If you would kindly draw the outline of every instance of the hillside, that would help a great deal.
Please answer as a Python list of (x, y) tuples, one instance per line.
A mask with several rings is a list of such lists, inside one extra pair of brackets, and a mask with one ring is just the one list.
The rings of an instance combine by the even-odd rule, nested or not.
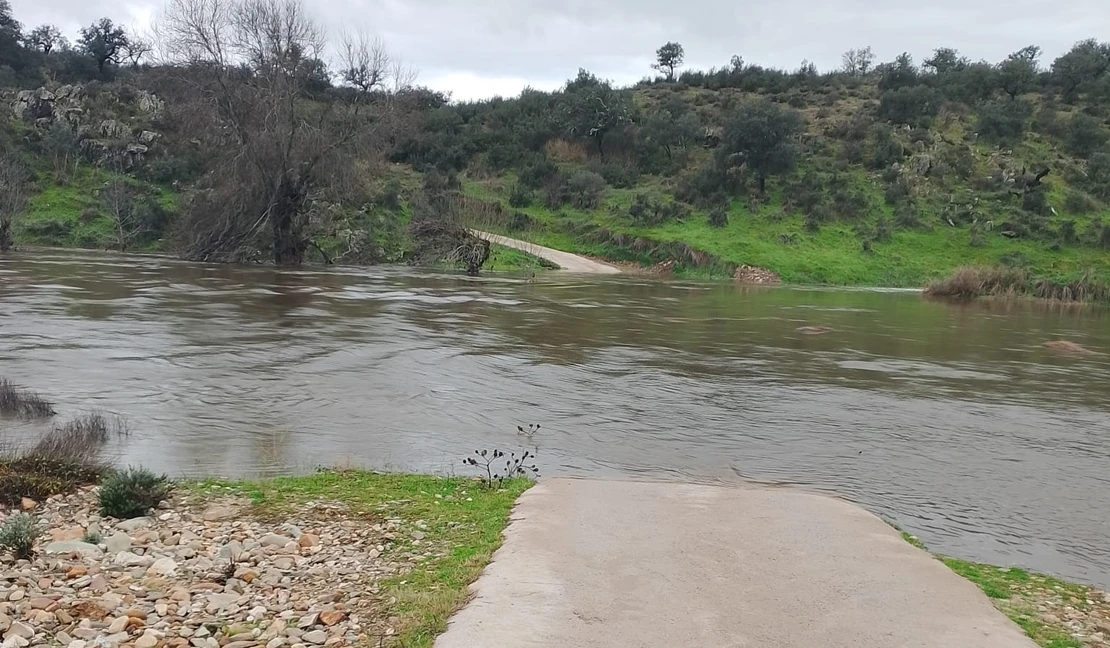
[[(486, 256), (458, 225), (484, 229), (569, 251), (701, 276), (731, 276), (739, 265), (766, 269), (788, 282), (916, 287), (965, 265), (1006, 266), (1037, 280), (1110, 282), (1110, 45), (1086, 40), (1055, 61), (1041, 62), (1037, 47), (1024, 48), (998, 63), (972, 62), (945, 48), (918, 66), (907, 54), (877, 66), (867, 49), (848, 52), (843, 70), (820, 73), (810, 65), (788, 72), (748, 64), (737, 57), (720, 69), (679, 72), (683, 50), (675, 43), (660, 49), (662, 76), (620, 89), (583, 70), (557, 93), (527, 90), (516, 98), (463, 103), (409, 84), (387, 87), (367, 56), (328, 65), (291, 47), (289, 67), (246, 69), (212, 59), (207, 66), (123, 64), (122, 54), (100, 61), (91, 45), (43, 51), (21, 35), (18, 64), (0, 76), (7, 118), (0, 120), (0, 182), (17, 189), (0, 212), (15, 243), (160, 250), (197, 260), (284, 263), (483, 262)], [(494, 255), (500, 268), (534, 262), (517, 254)]]

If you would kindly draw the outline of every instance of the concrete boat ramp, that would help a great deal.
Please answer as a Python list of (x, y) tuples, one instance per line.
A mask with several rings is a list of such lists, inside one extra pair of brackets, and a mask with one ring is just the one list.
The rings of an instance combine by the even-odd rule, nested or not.
[(783, 488), (556, 479), (544, 481), (521, 496), (501, 548), (473, 589), (473, 601), (451, 618), (448, 631), (437, 639), (434, 648), (533, 648), (647, 648), (1036, 648), (1020, 629), (998, 612), (976, 586), (953, 573), (926, 552), (908, 545), (892, 527), (856, 505), (831, 497)]

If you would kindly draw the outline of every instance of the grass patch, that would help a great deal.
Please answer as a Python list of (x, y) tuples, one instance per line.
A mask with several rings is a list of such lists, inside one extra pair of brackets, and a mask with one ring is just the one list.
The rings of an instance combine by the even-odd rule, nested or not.
[(983, 297), (1015, 297), (1026, 296), (1050, 300), (1069, 302), (1110, 302), (1110, 283), (1092, 278), (1088, 273), (1072, 281), (1059, 282), (1048, 279), (1034, 280), (1023, 270), (1001, 267), (967, 267), (959, 267), (949, 278), (930, 282), (924, 289), (926, 295), (964, 299)]
[(558, 269), (557, 265), (526, 252), (512, 248), (491, 243), (491, 253), (485, 264), (484, 269), (493, 272), (534, 272), (541, 269)]
[[(399, 474), (382, 474), (358, 471), (325, 471), (302, 477), (283, 477), (260, 481), (218, 482), (221, 486), (234, 488), (251, 498), (255, 515), (278, 517), (310, 501), (328, 500), (341, 502), (370, 520), (399, 519), (407, 529), (418, 521), (423, 521), (422, 548), (435, 548), (434, 557), (421, 563), (410, 572), (382, 581), (383, 615), (399, 619), (395, 627), (397, 644), (410, 648), (430, 648), (435, 637), (446, 629), (448, 617), (469, 600), (468, 585), (476, 580), (498, 546), (514, 501), (532, 482), (522, 479), (510, 480), (500, 489), (486, 489), (472, 479)], [(199, 491), (210, 487), (216, 482), (202, 482), (190, 485)], [(410, 547), (412, 540), (406, 537), (397, 540), (399, 548)]]
[[(1043, 648), (1082, 648), (1084, 643), (1081, 637), (1089, 637), (1110, 627), (1110, 601), (1106, 594), (1094, 588), (1013, 567), (1001, 567), (942, 556), (936, 556), (952, 571), (976, 584), (990, 599), (996, 608), (1017, 624), (1036, 643)], [(914, 536), (902, 531), (903, 540), (918, 548), (927, 550), (924, 544)]]

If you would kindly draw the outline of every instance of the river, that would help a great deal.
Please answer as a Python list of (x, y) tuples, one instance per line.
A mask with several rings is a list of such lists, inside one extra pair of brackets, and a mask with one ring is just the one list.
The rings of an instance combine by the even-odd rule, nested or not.
[[(1104, 309), (989, 302), (962, 305), (925, 300), (916, 292), (795, 288), (766, 289), (631, 277), (578, 277), (550, 272), (533, 280), (510, 276), (471, 277), (393, 267), (279, 271), (272, 268), (204, 265), (103, 253), (47, 251), (0, 257), (0, 374), (56, 400), (60, 418), (95, 409), (123, 414), (135, 431), (110, 449), (120, 464), (142, 464), (173, 475), (263, 475), (337, 465), (467, 474), (462, 458), (477, 448), (536, 448), (541, 474), (723, 481), (755, 479), (840, 493), (918, 535), (935, 551), (998, 564), (1013, 564), (1110, 587), (1110, 312)], [(21, 442), (42, 431), (43, 425), (0, 419), (4, 441)], [(1059, 339), (1074, 341), (1104, 355), (1060, 356), (1041, 345)], [(530, 422), (543, 426), (530, 442), (515, 429)], [(825, 335), (803, 335), (800, 326), (829, 326)]]

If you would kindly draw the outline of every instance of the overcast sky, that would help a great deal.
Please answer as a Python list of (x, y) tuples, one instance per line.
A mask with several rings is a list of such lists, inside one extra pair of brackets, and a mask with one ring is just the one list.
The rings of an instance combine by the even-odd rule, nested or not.
[[(999, 60), (1028, 43), (1042, 46), (1046, 65), (1080, 39), (1092, 37), (1110, 41), (1110, 0), (686, 0), (316, 0), (306, 0), (307, 7), (330, 31), (363, 26), (383, 37), (391, 49), (420, 71), (419, 83), (452, 93), (455, 99), (516, 95), (526, 85), (546, 89), (558, 87), (581, 67), (620, 83), (630, 83), (648, 74), (656, 47), (671, 39), (684, 44), (688, 67), (724, 66), (735, 53), (752, 63), (794, 69), (806, 58), (823, 70), (838, 67), (843, 50), (870, 45), (881, 61), (908, 50), (918, 61), (939, 46), (954, 47), (973, 59)], [(145, 25), (161, 9), (162, 1), (52, 0), (11, 0), (16, 18), (28, 26), (54, 22), (72, 38), (80, 27), (106, 15), (126, 25)]]

